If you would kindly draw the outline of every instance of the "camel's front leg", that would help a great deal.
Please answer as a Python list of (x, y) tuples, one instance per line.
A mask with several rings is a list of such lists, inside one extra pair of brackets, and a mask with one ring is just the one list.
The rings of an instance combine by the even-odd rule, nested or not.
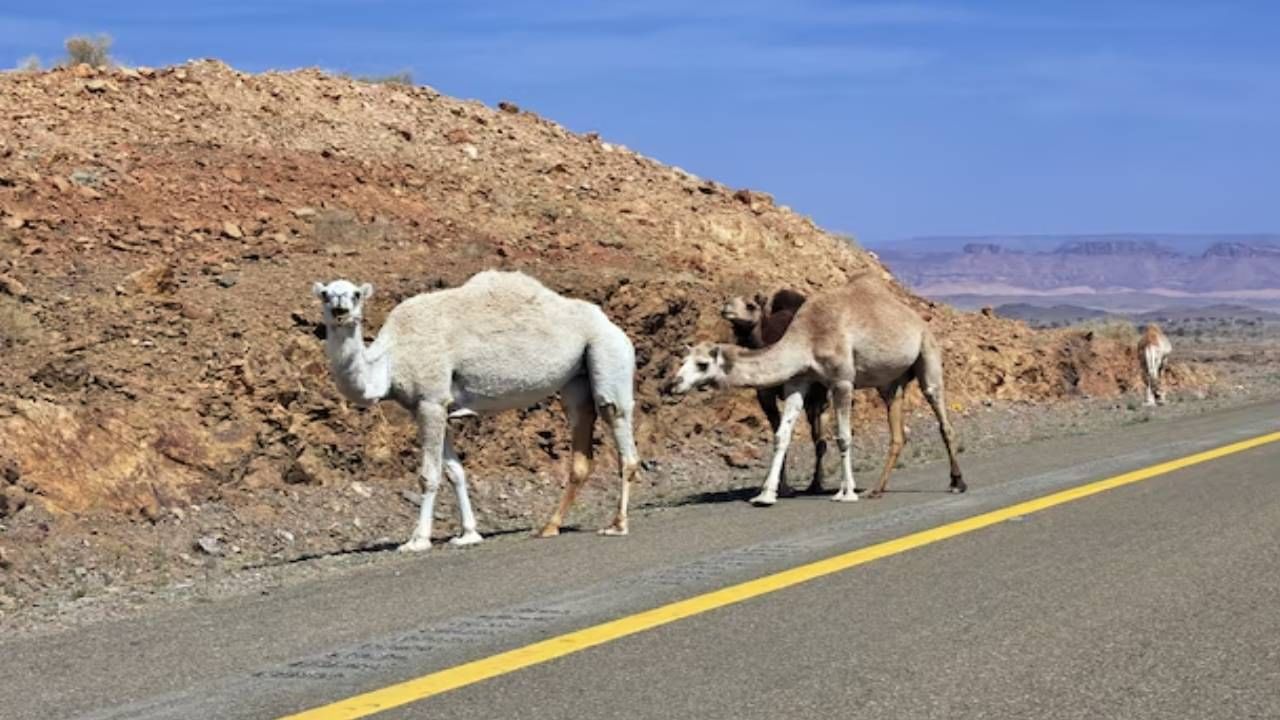
[(832, 388), (832, 397), (837, 419), (837, 442), (841, 457), (842, 471), (843, 475), (840, 490), (832, 497), (832, 501), (845, 502), (853, 502), (858, 500), (852, 465), (852, 440), (851, 419), (853, 395), (853, 382), (844, 381), (835, 384)]
[(796, 422), (804, 406), (804, 396), (807, 386), (803, 384), (789, 384), (784, 387), (785, 401), (782, 417), (775, 433), (775, 449), (769, 473), (759, 494), (749, 501), (756, 505), (767, 506), (776, 503), (778, 488), (787, 453)]
[(445, 472), (453, 485), (456, 494), (462, 529), (462, 533), (457, 537), (451, 539), (450, 544), (456, 546), (472, 545), (482, 541), (482, 537), (478, 532), (475, 518), (469, 498), (465, 471), (453, 447), (451, 433), (446, 433), (443, 456)]
[(423, 486), (423, 492), (418, 523), (410, 539), (399, 547), (400, 552), (416, 552), (430, 549), (434, 506), (440, 485), (443, 452), (447, 430), (447, 412), (443, 404), (424, 401), (419, 405), (417, 418), (423, 454), (420, 475)]

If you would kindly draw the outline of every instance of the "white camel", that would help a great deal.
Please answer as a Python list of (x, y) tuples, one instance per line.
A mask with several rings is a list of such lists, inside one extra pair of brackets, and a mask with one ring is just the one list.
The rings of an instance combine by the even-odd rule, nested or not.
[(481, 541), (467, 491), (465, 471), (453, 447), (447, 419), (527, 407), (559, 391), (571, 426), (572, 450), (570, 477), (555, 513), (537, 535), (543, 537), (558, 535), (562, 521), (591, 470), (593, 428), (598, 413), (610, 426), (617, 448), (622, 486), (616, 518), (600, 534), (626, 535), (629, 486), (640, 466), (632, 432), (635, 355), (631, 340), (594, 304), (560, 296), (522, 273), (487, 271), (478, 273), (460, 287), (413, 296), (391, 310), (375, 340), (366, 348), (361, 331), (364, 305), (374, 288), (341, 280), (314, 285), (313, 292), (322, 303), (327, 332), (326, 349), (338, 388), (349, 401), (364, 407), (388, 398), (408, 409), (417, 419), (423, 451), (420, 475), (424, 490), (417, 527), (400, 551), (421, 551), (430, 548), (434, 505), (443, 469), (456, 489), (463, 533), (450, 543), (461, 546)]
[(1164, 405), (1165, 397), (1161, 377), (1168, 357), (1172, 348), (1170, 341), (1156, 323), (1148, 323), (1138, 343), (1138, 353), (1146, 385), (1146, 395), (1145, 406)]
[(763, 349), (753, 350), (722, 344), (702, 343), (689, 350), (666, 389), (680, 395), (699, 387), (782, 387), (786, 405), (776, 433), (773, 461), (761, 492), (750, 501), (760, 506), (776, 503), (781, 471), (796, 420), (804, 405), (805, 392), (815, 382), (830, 388), (837, 419), (837, 440), (843, 467), (843, 482), (833, 500), (847, 502), (857, 501), (851, 455), (851, 414), (854, 388), (876, 388), (886, 404), (892, 443), (877, 487), (868, 497), (878, 497), (886, 490), (888, 479), (904, 445), (903, 402), (905, 386), (916, 379), (937, 418), (950, 463), (950, 491), (960, 493), (967, 489), (957, 462), (952, 428), (947, 416), (943, 386), (942, 353), (923, 319), (891, 294), (882, 283), (870, 275), (854, 277), (847, 285), (817, 294), (802, 305), (779, 341)]

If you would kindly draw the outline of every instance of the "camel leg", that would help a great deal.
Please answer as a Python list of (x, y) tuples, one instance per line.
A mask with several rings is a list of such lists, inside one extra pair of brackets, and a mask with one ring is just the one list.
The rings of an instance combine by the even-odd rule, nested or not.
[(1155, 395), (1156, 403), (1163, 406), (1165, 403), (1165, 394), (1163, 386), (1163, 373), (1165, 368), (1166, 358), (1161, 356), (1156, 364), (1155, 379)]
[(590, 475), (593, 456), (592, 436), (597, 413), (588, 382), (584, 379), (578, 379), (569, 383), (561, 392), (562, 402), (569, 420), (572, 447), (569, 479), (557, 508), (544, 527), (536, 533), (537, 537), (546, 538), (558, 535), (564, 518), (573, 504), (577, 494)]
[(810, 494), (820, 494), (823, 490), (823, 459), (827, 448), (827, 444), (822, 435), (822, 416), (827, 406), (828, 392), (825, 386), (815, 383), (806, 394), (805, 409), (814, 448), (815, 457), (812, 480), (806, 492)]
[(1149, 347), (1144, 351), (1144, 374), (1146, 382), (1146, 391), (1145, 406), (1155, 406), (1157, 402), (1158, 391), (1157, 387), (1158, 379), (1159, 361), (1153, 348)]
[(483, 540), (478, 532), (475, 518), (469, 496), (465, 471), (452, 443), (451, 433), (446, 432), (443, 451), (444, 471), (455, 490), (462, 529), (462, 533), (449, 541), (452, 546), (463, 546), (477, 544)]
[(858, 500), (852, 465), (852, 429), (851, 420), (853, 397), (853, 383), (849, 381), (841, 381), (832, 386), (832, 400), (835, 408), (837, 420), (837, 444), (840, 451), (843, 477), (840, 489), (832, 498), (834, 502), (854, 502)]
[(610, 404), (601, 406), (600, 410), (612, 431), (617, 451), (621, 485), (618, 510), (612, 523), (599, 530), (599, 534), (609, 536), (625, 536), (628, 532), (627, 516), (630, 486), (640, 468), (638, 455), (633, 436), (632, 409), (628, 407), (621, 410)]
[(444, 445), (447, 432), (447, 413), (443, 404), (425, 401), (419, 404), (418, 413), (419, 431), (423, 455), (420, 473), (423, 489), (418, 523), (410, 539), (398, 548), (401, 552), (416, 552), (430, 549), (434, 507), (440, 484)]
[(795, 385), (789, 384), (784, 388), (785, 400), (783, 412), (778, 429), (775, 433), (775, 449), (769, 473), (760, 493), (749, 501), (754, 504), (765, 506), (774, 504), (777, 499), (777, 493), (782, 469), (797, 419), (803, 409), (805, 385)]
[(900, 380), (880, 389), (880, 394), (886, 405), (891, 441), (884, 468), (878, 482), (876, 489), (866, 495), (867, 499), (874, 499), (880, 497), (886, 490), (889, 477), (895, 467), (905, 443), (905, 434), (903, 428), (903, 401), (905, 384)]
[(953, 429), (948, 419), (943, 382), (943, 371), (941, 361), (941, 351), (927, 335), (926, 345), (918, 361), (917, 380), (937, 419), (941, 435), (950, 462), (950, 491), (954, 493), (964, 493), (967, 489), (956, 456), (956, 446)]
[[(781, 414), (778, 408), (778, 402), (781, 396), (780, 388), (760, 388), (756, 390), (757, 400), (769, 423), (771, 431), (776, 438), (781, 419)], [(780, 497), (790, 497), (796, 494), (789, 486), (786, 477), (786, 458), (784, 458), (779, 483), (778, 493)]]

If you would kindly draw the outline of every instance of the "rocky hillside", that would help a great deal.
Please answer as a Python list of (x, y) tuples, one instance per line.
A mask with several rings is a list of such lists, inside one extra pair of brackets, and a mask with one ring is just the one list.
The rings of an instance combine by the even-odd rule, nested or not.
[[(56, 575), (109, 584), (156, 566), (211, 554), (249, 564), (364, 547), (408, 532), (417, 449), (411, 423), (397, 407), (358, 411), (341, 403), (325, 366), (311, 282), (340, 276), (376, 284), (371, 330), (397, 301), (416, 293), (457, 284), (484, 267), (519, 268), (563, 292), (597, 302), (631, 334), (638, 347), (641, 451), (649, 461), (638, 501), (669, 499), (678, 467), (702, 462), (697, 481), (713, 482), (726, 463), (750, 463), (767, 439), (749, 393), (670, 402), (656, 392), (685, 341), (728, 336), (716, 311), (729, 294), (790, 286), (812, 292), (864, 271), (888, 277), (878, 261), (754, 190), (738, 190), (690, 175), (589, 134), (580, 135), (507, 103), (495, 108), (443, 96), (428, 87), (365, 84), (312, 71), (252, 75), (208, 60), (160, 70), (64, 70), (0, 75), (0, 491), (0, 559), (13, 595), (31, 594)], [(1048, 401), (1078, 394), (1115, 395), (1138, 382), (1132, 350), (1111, 339), (1077, 333), (1044, 334), (987, 313), (964, 314), (911, 297), (945, 343), (950, 397), (959, 416), (983, 399)], [(483, 531), (527, 527), (550, 508), (562, 479), (567, 438), (562, 416), (551, 402), (523, 412), (459, 425)], [(596, 474), (594, 497), (612, 502), (612, 465), (607, 453)], [(1205, 383), (1209, 378), (1186, 366), (1175, 368), (1175, 383)], [(861, 415), (881, 413), (868, 394)]]

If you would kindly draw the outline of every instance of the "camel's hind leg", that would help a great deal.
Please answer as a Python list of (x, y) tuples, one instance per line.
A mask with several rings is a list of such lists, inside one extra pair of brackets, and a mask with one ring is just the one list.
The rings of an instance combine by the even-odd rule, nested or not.
[(600, 535), (615, 536), (625, 536), (628, 532), (628, 507), (630, 486), (638, 473), (640, 465), (633, 434), (633, 408), (629, 405), (623, 408), (618, 408), (611, 404), (601, 406), (600, 411), (612, 431), (617, 451), (621, 485), (618, 510), (612, 523), (599, 531)]
[(478, 532), (474, 513), (470, 502), (465, 471), (455, 451), (452, 442), (451, 432), (446, 431), (446, 435), (443, 449), (444, 469), (455, 490), (463, 533), (449, 541), (451, 545), (460, 546), (476, 544), (482, 541), (482, 537)]
[(852, 464), (852, 425), (853, 381), (842, 381), (832, 385), (832, 399), (837, 419), (837, 442), (841, 457), (842, 471), (842, 480), (840, 488), (832, 498), (835, 502), (854, 502), (858, 500)]
[(878, 498), (886, 491), (889, 478), (897, 462), (905, 443), (905, 435), (903, 427), (903, 403), (906, 378), (902, 378), (880, 389), (880, 394), (886, 405), (891, 440), (884, 468), (875, 489), (865, 496), (870, 499)]
[(447, 432), (447, 413), (444, 405), (424, 400), (418, 407), (418, 422), (423, 456), (420, 473), (423, 489), (418, 523), (410, 539), (398, 548), (403, 552), (416, 552), (430, 549), (434, 507), (440, 484), (444, 445)]
[(558, 535), (563, 521), (582, 486), (588, 478), (591, 471), (593, 455), (592, 435), (597, 414), (589, 383), (584, 377), (572, 381), (561, 390), (561, 399), (570, 423), (572, 445), (570, 475), (559, 504), (552, 516), (536, 536), (544, 538)]
[(820, 494), (823, 490), (823, 461), (827, 446), (823, 436), (822, 417), (828, 403), (828, 389), (823, 385), (814, 383), (806, 394), (805, 401), (805, 410), (808, 422), (815, 455), (813, 473), (811, 482), (806, 491), (811, 494)]
[(964, 493), (967, 489), (957, 459), (957, 445), (955, 441), (953, 428), (948, 419), (943, 382), (942, 351), (930, 335), (926, 334), (921, 354), (916, 364), (916, 376), (922, 391), (929, 403), (938, 421), (941, 435), (950, 462), (950, 491), (954, 493)]

